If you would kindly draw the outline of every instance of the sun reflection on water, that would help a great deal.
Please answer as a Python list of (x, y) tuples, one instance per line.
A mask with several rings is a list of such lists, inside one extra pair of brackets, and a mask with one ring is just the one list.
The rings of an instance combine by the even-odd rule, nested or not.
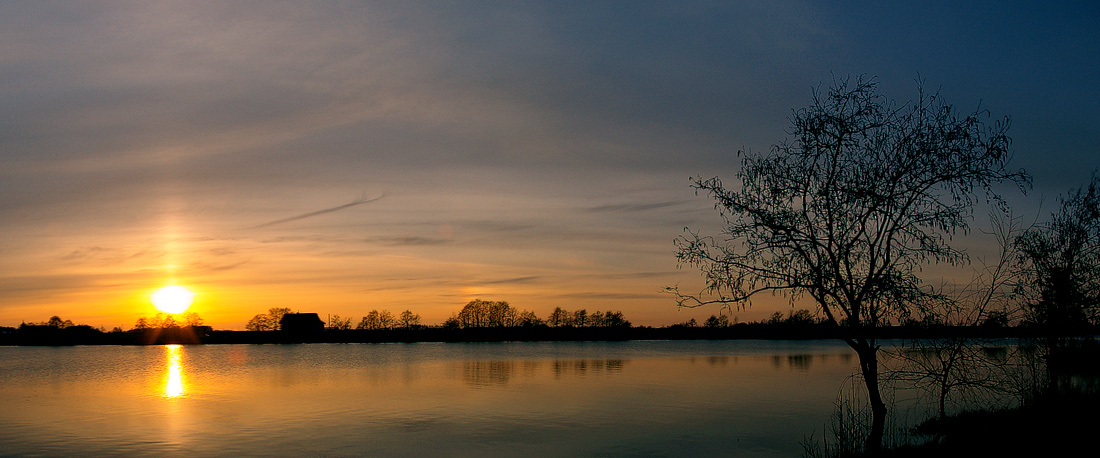
[(164, 396), (169, 399), (180, 398), (186, 394), (182, 373), (181, 345), (165, 345), (166, 352), (167, 368), (165, 376), (164, 389)]

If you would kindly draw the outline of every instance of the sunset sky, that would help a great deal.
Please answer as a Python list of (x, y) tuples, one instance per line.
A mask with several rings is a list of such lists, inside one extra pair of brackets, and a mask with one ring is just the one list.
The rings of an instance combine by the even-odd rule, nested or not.
[[(665, 325), (711, 315), (718, 309), (678, 310), (662, 286), (701, 286), (697, 271), (677, 268), (672, 240), (687, 226), (715, 234), (718, 221), (710, 201), (689, 189), (689, 176), (734, 176), (738, 148), (764, 151), (784, 138), (791, 109), (809, 104), (812, 90), (851, 73), (877, 76), (882, 93), (903, 101), (914, 95), (917, 77), (961, 109), (987, 108), (996, 117), (1011, 115), (1014, 163), (1034, 175), (1034, 190), (1007, 195), (1019, 212), (1031, 218), (1050, 211), (1059, 193), (1085, 183), (1100, 163), (1100, 13), (1095, 3), (916, 2), (916, 7), (883, 2), (568, 2), (539, 2), (28, 2), (0, 2), (0, 327), (45, 320), (52, 315), (97, 326), (131, 328), (138, 317), (155, 314), (148, 296), (160, 286), (178, 283), (196, 292), (194, 310), (217, 329), (242, 329), (248, 318), (273, 306), (359, 318), (372, 309), (414, 310), (429, 324), (441, 322), (471, 299), (503, 300), (544, 317), (554, 308), (621, 311), (637, 325)], [(789, 306), (781, 298), (735, 313), (743, 320), (755, 320)]]

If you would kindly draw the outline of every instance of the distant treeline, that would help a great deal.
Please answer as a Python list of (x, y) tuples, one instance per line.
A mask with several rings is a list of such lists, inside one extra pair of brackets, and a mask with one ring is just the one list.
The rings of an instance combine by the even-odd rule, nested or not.
[(132, 345), (178, 343), (192, 344), (205, 342), (213, 331), (209, 326), (201, 326), (202, 320), (194, 313), (184, 316), (185, 321), (182, 325), (173, 317), (160, 314), (153, 318), (141, 318), (133, 329), (125, 331), (118, 326), (109, 331), (84, 324), (75, 324), (71, 321), (55, 316), (44, 322), (36, 323), (24, 323), (17, 327), (0, 327), (0, 345), (96, 345), (105, 344)]
[[(489, 301), (476, 299), (469, 302), (458, 312), (437, 326), (426, 326), (422, 324), (420, 315), (408, 310), (395, 314), (388, 310), (372, 310), (356, 322), (354, 318), (334, 314), (328, 315), (324, 327), (328, 330), (415, 330), (431, 328), (454, 329), (502, 328), (567, 327), (627, 328), (632, 326), (621, 311), (598, 311), (589, 312), (585, 309), (570, 311), (558, 307), (544, 320), (531, 311), (517, 309), (505, 301)], [(246, 325), (247, 331), (279, 331), (283, 316), (294, 312), (288, 308), (270, 308), (267, 313), (255, 315)]]
[[(337, 343), (410, 342), (558, 341), (611, 340), (764, 339), (804, 340), (872, 336), (883, 338), (1002, 337), (1035, 337), (1049, 335), (1050, 330), (1028, 325), (1008, 326), (998, 320), (975, 326), (949, 326), (936, 323), (911, 321), (899, 326), (872, 328), (850, 328), (827, 323), (806, 310), (793, 310), (787, 314), (777, 313), (766, 319), (755, 322), (741, 322), (723, 315), (713, 315), (700, 324), (695, 319), (665, 327), (634, 327), (617, 312), (566, 311), (557, 307), (546, 320), (540, 320), (529, 311), (517, 311), (506, 303), (476, 300), (469, 303), (457, 314), (440, 325), (420, 325), (418, 315), (399, 314), (392, 322), (383, 318), (390, 312), (372, 311), (353, 329), (348, 318), (331, 317), (326, 329), (313, 333), (295, 333), (277, 330), (224, 331), (201, 325), (202, 319), (196, 315), (184, 320), (184, 324), (161, 317), (139, 320), (140, 326), (125, 331), (117, 327), (110, 331), (72, 322), (56, 316), (42, 323), (25, 323), (16, 328), (0, 326), (0, 345), (137, 345), (178, 343), (189, 344), (294, 343), (321, 342)], [(263, 316), (266, 321), (289, 309), (272, 309)], [(1085, 332), (1100, 333), (1100, 327)]]
[(459, 329), (516, 327), (529, 328), (542, 326), (551, 327), (629, 328), (632, 324), (625, 319), (622, 311), (594, 311), (590, 313), (584, 308), (570, 312), (557, 306), (545, 320), (540, 319), (535, 313), (527, 310), (520, 311), (505, 301), (487, 301), (476, 299), (466, 304), (458, 314), (449, 318), (443, 323), (443, 327), (449, 329)]

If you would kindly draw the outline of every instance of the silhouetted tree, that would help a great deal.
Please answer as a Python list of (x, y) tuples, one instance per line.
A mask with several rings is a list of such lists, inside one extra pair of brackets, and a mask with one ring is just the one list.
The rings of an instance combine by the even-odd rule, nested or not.
[(786, 324), (797, 326), (803, 326), (816, 324), (819, 320), (809, 310), (803, 309), (799, 309), (790, 311), (785, 321)]
[(609, 311), (604, 313), (604, 326), (612, 328), (620, 328), (624, 327), (629, 328), (631, 325), (630, 321), (626, 320), (622, 311), (617, 311), (613, 312)]
[(179, 328), (180, 326), (179, 322), (171, 315), (167, 315), (162, 317), (159, 313), (157, 316), (157, 320), (159, 323), (159, 327), (163, 329)]
[[(268, 331), (277, 329), (277, 324), (271, 322), (266, 314), (257, 314), (250, 319), (246, 324), (245, 328), (249, 331)], [(144, 324), (140, 319), (137, 327), (139, 327)]]
[(575, 310), (573, 314), (572, 324), (579, 327), (588, 326), (588, 318), (587, 313), (585, 309)]
[(765, 321), (766, 324), (773, 325), (778, 325), (784, 323), (784, 315), (780, 312), (776, 311)]
[(330, 316), (327, 325), (327, 329), (338, 330), (348, 330), (352, 328), (351, 322), (353, 321), (351, 317), (344, 318), (339, 315), (334, 314)]
[(1009, 326), (1010, 322), (1008, 312), (1004, 310), (992, 310), (987, 313), (980, 325), (984, 327), (993, 328), (1004, 328)]
[(605, 316), (602, 311), (596, 310), (588, 315), (587, 320), (588, 326), (595, 327), (605, 327)]
[(531, 327), (538, 326), (544, 324), (542, 320), (538, 318), (534, 312), (525, 310), (519, 314), (518, 319), (518, 325), (524, 327)]
[(55, 328), (62, 329), (70, 327), (74, 325), (72, 321), (68, 320), (63, 320), (58, 316), (54, 315), (47, 322), (43, 323), (46, 327), (47, 326)]
[(512, 327), (518, 325), (518, 311), (512, 307), (505, 301), (497, 301), (487, 303), (487, 325), (493, 327)]
[(454, 315), (448, 318), (443, 322), (442, 327), (449, 330), (458, 329), (462, 327), (462, 325), (458, 317)]
[[(356, 329), (376, 330), (383, 329), (392, 329), (398, 325), (398, 322), (390, 311), (386, 310), (381, 311), (375, 310), (371, 310), (367, 315), (363, 317), (356, 327)], [(412, 316), (411, 312), (407, 311), (410, 315), (409, 319), (415, 318), (419, 322), (419, 315)]]
[(683, 322), (672, 325), (672, 327), (690, 327), (688, 328), (698, 327), (698, 323), (696, 319), (692, 318), (688, 320)]
[(406, 310), (401, 313), (399, 317), (398, 322), (402, 328), (409, 329), (415, 327), (420, 326), (421, 321), (421, 317), (419, 314), (415, 314), (410, 310)]
[(367, 315), (363, 317), (357, 325), (355, 329), (364, 330), (373, 330), (382, 329), (381, 313), (376, 310), (371, 310)]
[(379, 321), (382, 329), (392, 329), (395, 327), (397, 322), (393, 314), (388, 310), (382, 310), (379, 315)]
[(505, 301), (488, 301), (476, 299), (466, 304), (458, 314), (457, 318), (462, 328), (495, 327), (510, 327), (517, 326), (519, 322), (518, 312)]
[[(1009, 392), (1011, 369), (1008, 361), (991, 357), (984, 347), (986, 341), (965, 335), (913, 339), (895, 350), (896, 368), (890, 375), (900, 381), (905, 382), (935, 397), (939, 419), (946, 418), (949, 398), (960, 396), (973, 405), (988, 405), (982, 402), (989, 395)], [(982, 260), (970, 283), (951, 292), (940, 295), (929, 303), (934, 309), (921, 311), (923, 316), (917, 323), (924, 328), (967, 327), (986, 325), (993, 319), (1007, 325), (1008, 308), (1011, 303), (1011, 286), (1015, 279), (1012, 271), (1012, 262), (1017, 255), (1013, 241), (1019, 230), (1019, 221), (993, 213), (990, 233), (1001, 248), (999, 256), (991, 263)]]
[(190, 312), (184, 316), (184, 321), (186, 326), (193, 327), (203, 326), (204, 320), (195, 312)]
[(704, 322), (703, 326), (709, 328), (722, 328), (730, 326), (729, 320), (727, 316), (723, 314), (718, 315), (712, 315), (706, 320)]
[(1026, 320), (1052, 330), (1067, 330), (1080, 329), (1089, 324), (1097, 324), (1100, 317), (1100, 178), (1094, 173), (1088, 187), (1075, 189), (1059, 199), (1059, 208), (1052, 214), (1049, 222), (1035, 226), (1016, 239), (1019, 252), (1017, 263), (1021, 279), (1016, 291), (1025, 299)]
[(292, 312), (291, 308), (282, 308), (276, 307), (274, 308), (269, 308), (268, 313), (269, 320), (273, 323), (273, 329), (279, 329), (283, 316)]
[[(791, 300), (809, 296), (831, 322), (855, 329), (878, 327), (927, 295), (917, 274), (925, 263), (965, 263), (966, 254), (948, 244), (953, 234), (967, 229), (976, 189), (982, 189), (990, 200), (1002, 202), (990, 186), (1006, 180), (1023, 185), (1028, 179), (1022, 172), (1007, 172), (1008, 152), (1007, 119), (987, 126), (981, 119), (989, 114), (980, 110), (961, 118), (950, 105), (918, 88), (917, 100), (901, 105), (877, 93), (876, 83), (859, 78), (837, 82), (826, 94), (814, 93), (812, 105), (792, 113), (791, 139), (775, 146), (768, 154), (740, 151), (741, 163), (737, 185), (726, 187), (719, 178), (695, 178), (693, 188), (716, 199), (715, 207), (724, 221), (723, 237), (718, 240), (689, 231), (677, 240), (679, 262), (701, 268), (706, 287), (698, 294), (685, 294), (670, 286), (680, 306), (712, 304), (743, 307), (758, 293), (790, 295)], [(878, 346), (874, 338), (855, 337), (844, 339), (858, 355), (872, 413), (872, 427), (864, 445), (871, 453), (880, 450), (887, 410), (879, 389)]]
[(547, 324), (554, 327), (566, 326), (571, 324), (571, 314), (559, 307), (556, 307), (549, 316), (547, 320)]
[(289, 308), (270, 308), (267, 314), (259, 314), (250, 319), (246, 326), (246, 330), (253, 331), (271, 331), (280, 329), (280, 323), (284, 315), (293, 311)]
[(461, 310), (458, 315), (458, 319), (462, 328), (475, 328), (488, 326), (489, 322), (489, 310), (490, 302), (478, 299), (474, 299), (467, 303)]

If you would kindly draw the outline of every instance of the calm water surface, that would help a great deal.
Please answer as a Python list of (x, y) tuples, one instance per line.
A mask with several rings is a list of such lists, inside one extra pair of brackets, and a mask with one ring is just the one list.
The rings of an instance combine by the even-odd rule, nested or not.
[(823, 428), (837, 395), (859, 365), (849, 349), (840, 342), (706, 341), (638, 341), (630, 342), (239, 345), (120, 347), (0, 347), (0, 456), (478, 456), (594, 456), (601, 457), (798, 456), (803, 438)]

